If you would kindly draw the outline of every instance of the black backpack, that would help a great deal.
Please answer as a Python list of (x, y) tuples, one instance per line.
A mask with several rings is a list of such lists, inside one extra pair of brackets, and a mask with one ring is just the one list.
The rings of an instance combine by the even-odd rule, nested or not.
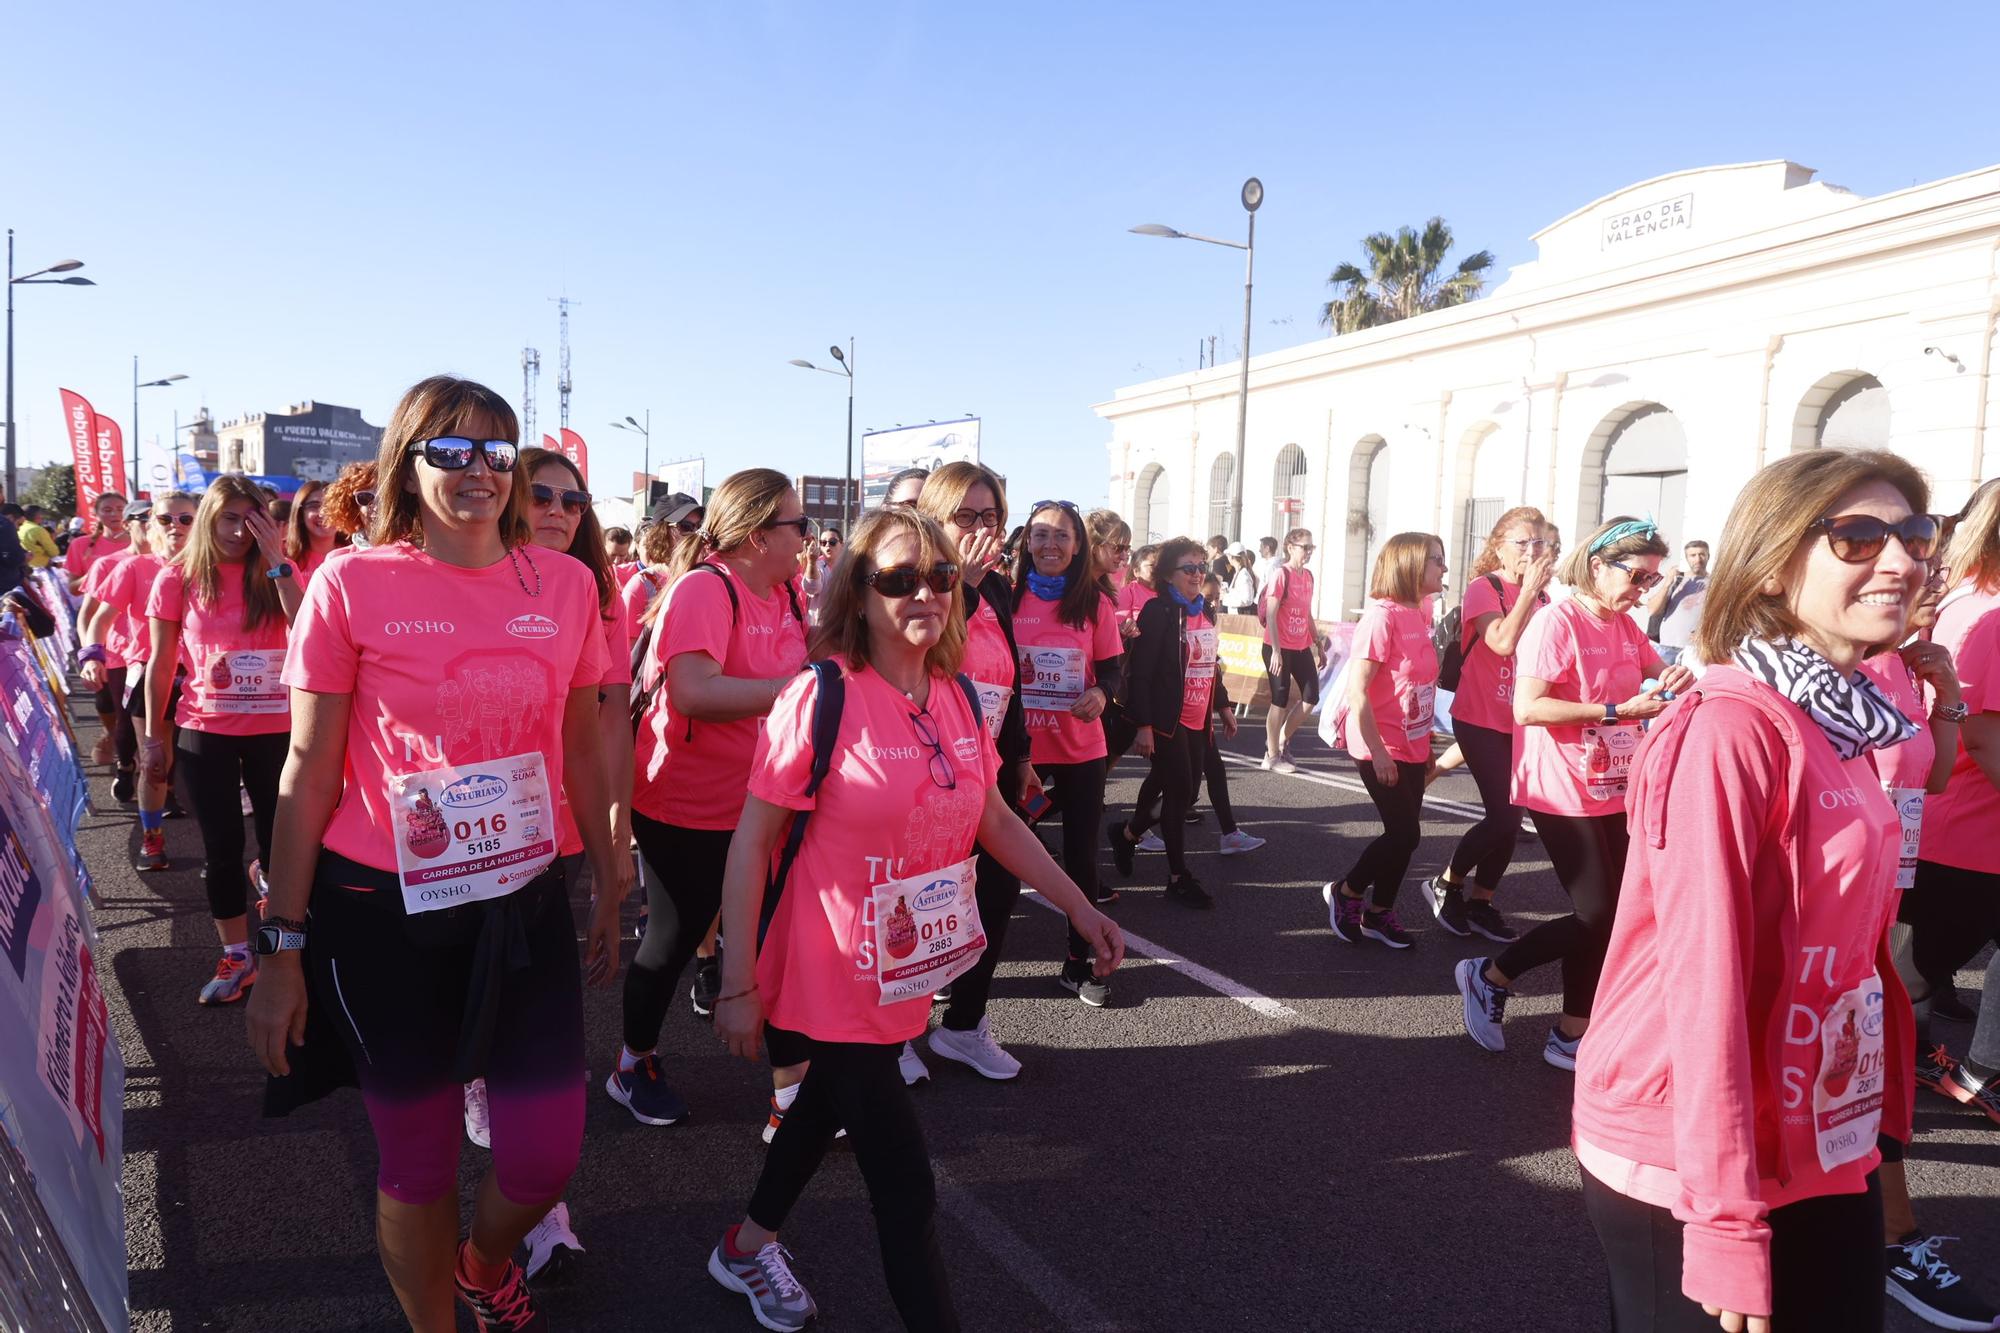
[[(662, 616), (656, 616), (644, 628), (632, 647), (630, 661), (632, 681), (630, 701), (631, 719), (635, 734), (665, 685), (666, 677), (664, 666), (658, 679), (648, 684), (643, 683), (643, 669)], [(732, 630), (740, 618), (740, 602), (732, 581), (720, 567), (705, 561), (690, 568), (682, 577), (705, 570), (721, 578), (730, 603)], [(795, 617), (804, 630), (807, 622), (794, 583), (788, 578), (783, 585)], [(657, 590), (655, 596), (666, 596), (671, 586)]]

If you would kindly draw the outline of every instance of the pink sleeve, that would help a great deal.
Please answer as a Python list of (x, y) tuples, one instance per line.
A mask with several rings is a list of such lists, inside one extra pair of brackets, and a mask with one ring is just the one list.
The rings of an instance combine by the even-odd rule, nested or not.
[(1551, 684), (1562, 683), (1574, 678), (1576, 670), (1575, 642), (1572, 625), (1566, 614), (1541, 614), (1531, 620), (1517, 648), (1518, 675), (1537, 679)]
[(359, 654), (351, 638), (343, 576), (352, 568), (351, 562), (343, 561), (327, 566), (310, 582), (291, 628), (282, 680), (286, 686), (326, 694), (352, 694), (355, 685)]
[(1995, 688), (1996, 672), (2000, 672), (2000, 610), (1993, 610), (1974, 622), (1954, 656), (1954, 660), (1961, 688), (1961, 699), (1971, 713), (2000, 712), (2000, 691)]
[(814, 809), (815, 797), (806, 795), (812, 764), (811, 738), (817, 678), (813, 672), (803, 672), (782, 690), (759, 733), (748, 786), (749, 794), (767, 803), (795, 810)]
[(630, 579), (625, 585), (621, 593), (621, 598), (627, 634), (627, 651), (629, 659), (630, 645), (636, 641), (641, 631), (641, 618), (650, 600), (652, 589), (650, 581), (641, 574)]
[(181, 568), (177, 565), (168, 565), (161, 572), (153, 584), (145, 609), (145, 615), (150, 619), (158, 619), (179, 622), (184, 616), (184, 580)]
[(578, 617), (594, 631), (584, 634), (569, 687), (573, 689), (604, 684), (608, 669), (606, 662), (604, 620), (596, 582), (588, 570), (578, 564), (577, 569), (581, 576), (578, 582), (579, 599)]
[(1466, 591), (1460, 623), (1469, 630), (1479, 616), (1503, 613), (1503, 604), (1501, 596), (1494, 588), (1492, 581), (1484, 575), (1473, 580)]
[[(130, 570), (134, 562), (130, 560), (122, 560), (112, 566), (111, 571), (102, 581), (95, 595), (104, 604), (121, 613), (129, 611), (133, 592), (134, 578)], [(92, 578), (96, 576), (96, 568), (92, 567)]]
[(683, 653), (700, 652), (725, 667), (734, 627), (729, 591), (720, 577), (710, 572), (691, 571), (682, 575), (663, 595), (669, 598), (656, 633), (657, 655), (662, 664)]
[(1380, 604), (1371, 604), (1364, 613), (1355, 630), (1351, 655), (1354, 659), (1367, 660), (1386, 665), (1397, 659), (1397, 647), (1390, 616)]
[(1123, 641), (1118, 628), (1115, 610), (1108, 598), (1101, 598), (1093, 609), (1091, 627), (1092, 654), (1093, 662), (1119, 656), (1123, 650)]
[(599, 684), (606, 686), (631, 685), (630, 657), (632, 636), (628, 634), (627, 614), (623, 599), (614, 599), (611, 613), (601, 618), (605, 662)]

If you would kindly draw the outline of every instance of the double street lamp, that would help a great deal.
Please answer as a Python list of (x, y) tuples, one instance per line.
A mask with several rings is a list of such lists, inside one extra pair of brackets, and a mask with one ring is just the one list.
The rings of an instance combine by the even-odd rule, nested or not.
[(1248, 218), (1248, 236), (1244, 243), (1180, 231), (1160, 224), (1144, 224), (1128, 229), (1135, 234), (1174, 239), (1189, 239), (1246, 251), (1246, 266), (1244, 290), (1244, 314), (1235, 466), (1232, 470), (1229, 534), (1234, 541), (1243, 541), (1243, 479), (1246, 468), (1246, 438), (1254, 264), (1254, 229), (1255, 215), (1265, 196), (1260, 180), (1253, 177), (1244, 182), (1240, 197)]
[[(139, 390), (143, 388), (168, 386), (188, 378), (185, 374), (174, 374), (158, 379), (141, 383), (139, 377), (138, 357), (133, 355), (133, 396), (130, 485), (135, 498), (142, 484), (139, 469)], [(177, 438), (174, 449), (178, 450)]]
[(76, 276), (47, 278), (48, 274), (70, 273), (83, 266), (83, 261), (70, 259), (18, 277), (14, 275), (14, 231), (9, 227), (7, 236), (6, 368), (5, 409), (4, 485), (0, 486), (9, 502), (19, 499), (14, 493), (16, 465), (16, 432), (14, 402), (14, 306), (13, 286), (19, 284), (52, 284), (82, 286), (94, 285), (91, 279)]
[(800, 368), (845, 376), (848, 382), (846, 456), (844, 483), (841, 507), (843, 540), (852, 532), (852, 507), (855, 489), (853, 467), (854, 377), (854, 341), (851, 337), (846, 353), (837, 345), (830, 346), (828, 351), (840, 368), (822, 367), (804, 359), (791, 359), (789, 364)]
[(630, 415), (621, 420), (608, 423), (614, 428), (642, 435), (644, 442), (644, 460), (643, 469), (647, 479), (647, 487), (649, 494), (652, 477), (650, 465), (650, 409), (645, 409), (645, 422), (644, 426)]

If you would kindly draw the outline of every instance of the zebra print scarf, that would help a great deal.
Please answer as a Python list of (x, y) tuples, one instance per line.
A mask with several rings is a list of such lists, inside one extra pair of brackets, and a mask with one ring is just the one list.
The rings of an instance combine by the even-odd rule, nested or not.
[(1851, 760), (1871, 750), (1900, 744), (1914, 736), (1918, 728), (1861, 672), (1849, 678), (1817, 652), (1796, 640), (1765, 641), (1746, 637), (1734, 654), (1735, 664), (1783, 694), (1814, 721), (1842, 760)]

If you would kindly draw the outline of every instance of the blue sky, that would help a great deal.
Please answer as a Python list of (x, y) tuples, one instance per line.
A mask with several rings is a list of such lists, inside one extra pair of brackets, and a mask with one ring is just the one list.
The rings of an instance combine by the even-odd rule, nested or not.
[(1240, 339), (1241, 256), (1218, 248), (1127, 235), (1141, 221), (1238, 237), (1242, 178), (1262, 178), (1255, 350), (1315, 339), (1326, 274), (1366, 232), (1443, 214), (1466, 249), (1492, 248), (1500, 268), (1533, 258), (1532, 232), (1607, 191), (1669, 170), (1787, 156), (1867, 195), (2000, 162), (1990, 63), (2000, 19), (1990, 5), (1534, 5), (1142, 4), (216, 5), (181, 6), (16, 6), (0, 103), (0, 222), (16, 228), (21, 271), (74, 254), (99, 287), (17, 289), (17, 403), (24, 463), (66, 458), (56, 387), (75, 388), (129, 425), (131, 364), (189, 381), (144, 393), (142, 439), (206, 403), (219, 420), (308, 398), (357, 406), (379, 424), (405, 385), (439, 369), (480, 377), (518, 398), (522, 346), (541, 349), (540, 422), (556, 424), (556, 294), (572, 296), (573, 425), (590, 440), (599, 490), (638, 465), (640, 442), (605, 423), (652, 409), (655, 461), (705, 453), (711, 480), (748, 463), (838, 473), (844, 436), (843, 384), (785, 364), (857, 338), (857, 428), (982, 415), (988, 461), (1010, 476), (1015, 499), (1106, 494), (1108, 429), (1089, 409), (1126, 382), (1194, 368), (1200, 338), (1219, 333), (1225, 362)]

